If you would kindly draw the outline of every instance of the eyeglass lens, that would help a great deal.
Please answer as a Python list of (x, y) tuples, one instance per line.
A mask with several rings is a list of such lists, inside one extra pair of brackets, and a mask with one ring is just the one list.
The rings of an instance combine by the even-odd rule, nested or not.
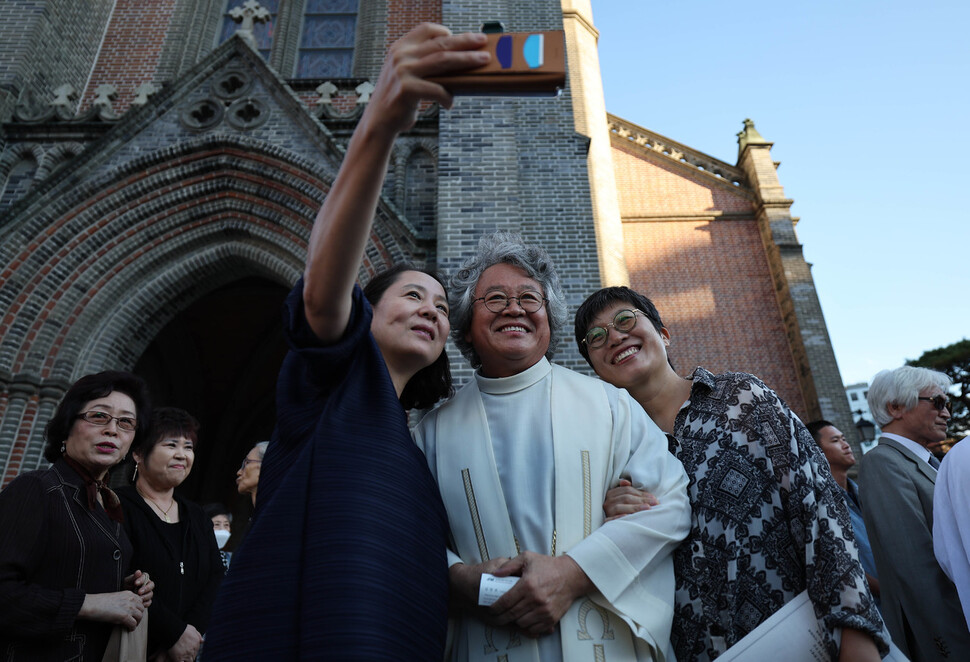
[(499, 313), (505, 310), (510, 304), (512, 300), (515, 300), (519, 306), (528, 312), (537, 312), (543, 305), (543, 297), (537, 292), (527, 291), (518, 296), (509, 296), (498, 292), (490, 294), (482, 298), (486, 308), (492, 312)]
[[(632, 310), (620, 310), (614, 317), (612, 322), (606, 325), (612, 327), (621, 332), (627, 332), (633, 329), (636, 324), (636, 312)], [(605, 342), (608, 337), (608, 328), (600, 327), (594, 327), (586, 334), (586, 342), (587, 346), (595, 348), (600, 346)]]
[(111, 420), (116, 420), (119, 429), (130, 431), (134, 430), (136, 426), (136, 421), (128, 417), (114, 417), (104, 412), (90, 411), (80, 415), (80, 417), (92, 424), (100, 426), (107, 426)]
[(931, 402), (931, 404), (937, 411), (941, 411), (945, 408), (952, 412), (952, 405), (949, 399), (941, 395), (937, 395), (932, 397), (920, 397), (917, 399)]

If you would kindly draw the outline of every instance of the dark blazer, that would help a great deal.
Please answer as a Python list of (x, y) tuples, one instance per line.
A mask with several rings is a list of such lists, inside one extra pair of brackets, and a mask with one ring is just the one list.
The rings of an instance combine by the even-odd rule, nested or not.
[(134, 548), (134, 562), (140, 570), (149, 573), (155, 584), (153, 602), (149, 610), (148, 633), (148, 653), (167, 650), (180, 638), (187, 624), (192, 624), (201, 634), (207, 629), (213, 602), (225, 571), (214, 536), (211, 519), (205, 515), (201, 507), (176, 495), (182, 526), (182, 540), (179, 548), (174, 548), (163, 527), (173, 526), (162, 521), (132, 486), (117, 489), (125, 515), (125, 527)]
[(62, 459), (48, 469), (20, 474), (0, 495), (0, 658), (6, 662), (25, 660), (32, 662), (101, 661), (112, 628), (110, 624), (76, 619), (86, 594), (120, 592), (132, 558), (132, 548), (121, 524), (110, 520), (100, 505), (89, 511), (83, 480)]
[(945, 575), (935, 559), (932, 534), (933, 504), (936, 470), (903, 445), (892, 439), (881, 438), (877, 447), (866, 454), (862, 460), (859, 481), (864, 518), (879, 576), (883, 617), (894, 641), (913, 662), (970, 661), (970, 636), (955, 586)]

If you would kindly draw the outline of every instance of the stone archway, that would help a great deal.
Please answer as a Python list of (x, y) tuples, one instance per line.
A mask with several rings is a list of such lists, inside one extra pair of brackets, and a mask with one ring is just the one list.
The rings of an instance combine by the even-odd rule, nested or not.
[[(300, 276), (313, 217), (329, 188), (330, 176), (324, 169), (286, 151), (245, 139), (222, 136), (169, 146), (80, 185), (56, 184), (6, 222), (0, 235), (0, 254), (7, 258), (0, 275), (0, 487), (22, 471), (43, 467), (43, 429), (68, 386), (81, 375), (106, 369), (134, 369), (164, 328), (194, 303), (242, 279), (253, 278), (286, 289)], [(430, 251), (390, 205), (380, 204), (360, 272), (362, 281), (388, 263), (403, 259), (424, 263)], [(212, 466), (233, 468), (243, 454), (230, 443), (223, 458), (211, 458)], [(220, 496), (219, 483), (210, 491), (190, 484), (195, 499)], [(245, 435), (244, 445), (265, 434), (258, 425), (259, 435)]]
[(233, 281), (197, 299), (168, 322), (153, 339), (135, 365), (134, 372), (148, 381), (155, 405), (180, 407), (190, 412), (202, 424), (193, 471), (180, 489), (182, 495), (199, 503), (220, 502), (232, 508), (237, 500), (234, 479), (237, 465), (256, 441), (270, 438), (275, 419), (275, 390), (277, 375), (287, 347), (283, 337), (280, 309), (288, 290), (280, 284), (258, 277), (249, 277)]

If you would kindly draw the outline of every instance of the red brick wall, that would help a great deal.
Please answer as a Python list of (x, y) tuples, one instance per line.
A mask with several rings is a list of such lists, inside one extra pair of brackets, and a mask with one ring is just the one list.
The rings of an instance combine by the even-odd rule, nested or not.
[(663, 163), (660, 159), (649, 160), (624, 146), (614, 143), (613, 158), (622, 218), (632, 218), (680, 213), (696, 214), (718, 210), (725, 212), (755, 212), (752, 202), (744, 197), (708, 181), (699, 172), (697, 177), (685, 176), (683, 170), (676, 165)]
[[(758, 375), (798, 413), (804, 415), (805, 407), (770, 278), (769, 271), (751, 201), (707, 179), (702, 173), (692, 177), (673, 164), (665, 164), (614, 146), (613, 154), (624, 230), (625, 251), (632, 287), (653, 299), (672, 335), (670, 354), (678, 373), (686, 374), (698, 364), (714, 372), (741, 371)], [(746, 217), (638, 222), (629, 219), (680, 214), (693, 217), (718, 212), (752, 212)]]
[(442, 14), (441, 9), (441, 0), (389, 0), (387, 10), (388, 16), (387, 39), (385, 49), (419, 23), (424, 22), (440, 23)]
[(165, 39), (177, 0), (155, 0), (148, 2), (141, 0), (118, 0), (81, 107), (86, 109), (94, 97), (94, 90), (101, 84), (111, 84), (117, 88), (118, 96), (111, 106), (119, 113), (127, 109), (135, 95), (135, 89), (144, 83), (153, 81)]

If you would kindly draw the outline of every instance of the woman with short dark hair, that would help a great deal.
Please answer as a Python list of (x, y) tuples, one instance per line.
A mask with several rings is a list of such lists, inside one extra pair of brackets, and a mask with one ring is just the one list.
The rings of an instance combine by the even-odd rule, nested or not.
[(191, 473), (198, 443), (198, 422), (183, 409), (157, 408), (152, 419), (151, 432), (131, 448), (135, 462), (134, 485), (118, 489), (125, 514), (125, 528), (133, 545), (136, 564), (151, 573), (158, 583), (148, 623), (148, 651), (150, 660), (195, 660), (207, 626), (213, 602), (224, 572), (212, 528), (212, 523), (199, 506), (177, 495), (174, 491)]
[[(626, 389), (668, 436), (671, 452), (681, 461), (691, 480), (687, 488), (692, 507), (691, 530), (673, 555), (676, 583), (671, 640), (677, 660), (702, 662), (718, 657), (802, 591), (807, 591), (818, 619), (825, 659), (846, 661), (879, 660), (877, 646), (885, 651), (890, 641), (867, 585), (855, 548), (849, 515), (841, 493), (808, 430), (777, 394), (752, 374), (728, 372), (716, 375), (698, 366), (686, 379), (676, 373), (667, 356), (671, 336), (651, 300), (628, 287), (607, 287), (589, 296), (576, 313), (575, 338), (579, 350), (602, 380)], [(647, 507), (644, 495), (628, 483), (609, 491), (604, 509), (608, 516), (621, 516)]]
[(129, 574), (133, 558), (132, 547), (122, 525), (122, 510), (117, 496), (106, 485), (108, 471), (123, 460), (132, 444), (144, 437), (152, 411), (145, 382), (131, 373), (110, 371), (82, 377), (69, 388), (46, 428), (45, 457), (54, 464), (47, 469), (20, 474), (0, 495), (0, 658), (5, 661), (60, 662), (67, 660), (101, 662), (114, 625), (134, 631), (152, 600), (154, 585), (148, 574), (139, 570)]

